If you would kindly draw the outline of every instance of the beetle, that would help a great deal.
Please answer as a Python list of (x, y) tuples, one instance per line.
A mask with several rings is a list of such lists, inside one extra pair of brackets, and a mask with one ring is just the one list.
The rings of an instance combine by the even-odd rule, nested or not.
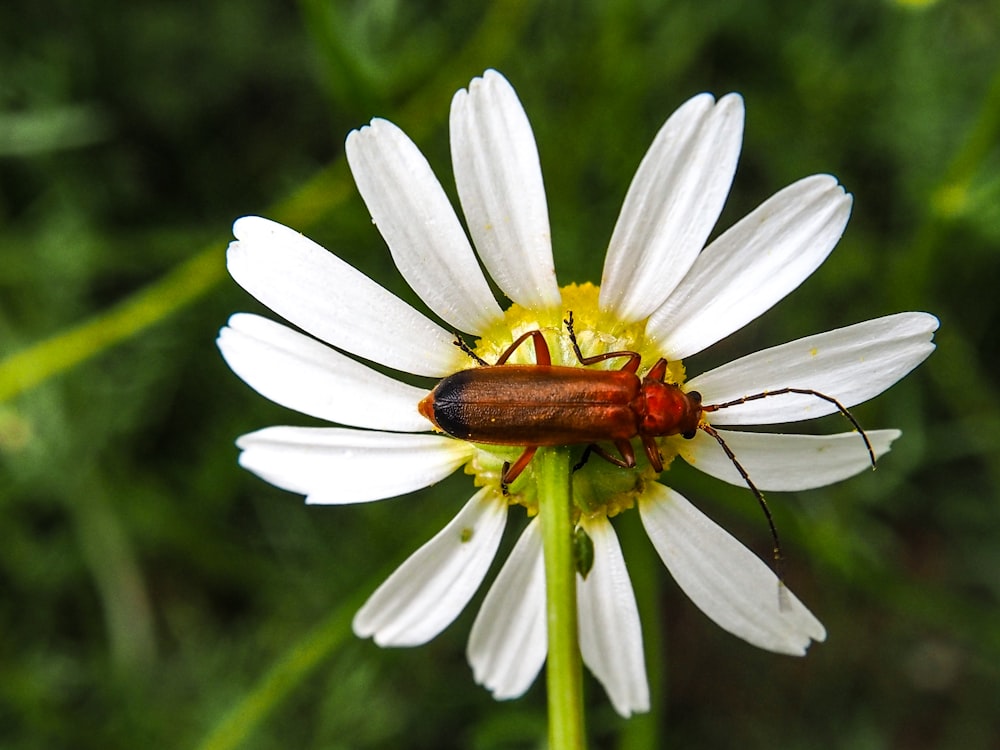
[[(691, 440), (699, 429), (716, 439), (760, 504), (770, 527), (776, 564), (781, 557), (776, 530), (766, 501), (720, 433), (703, 419), (704, 414), (768, 397), (790, 394), (812, 395), (833, 404), (862, 436), (874, 469), (875, 455), (869, 439), (853, 415), (835, 398), (811, 389), (788, 387), (752, 394), (722, 403), (703, 404), (701, 394), (665, 381), (668, 361), (660, 357), (642, 379), (637, 374), (642, 360), (639, 352), (624, 350), (584, 357), (576, 337), (572, 311), (564, 321), (574, 353), (583, 367), (552, 366), (549, 348), (540, 330), (528, 331), (517, 338), (492, 366), (477, 355), (457, 336), (455, 343), (481, 366), (447, 375), (419, 404), (419, 411), (439, 430), (459, 439), (488, 444), (526, 447), (514, 464), (505, 461), (500, 477), (503, 491), (524, 471), (540, 446), (586, 445), (583, 455), (573, 470), (581, 469), (592, 453), (624, 469), (637, 466), (632, 440), (638, 439), (654, 472), (664, 470), (656, 439), (678, 435)], [(506, 364), (515, 351), (530, 338), (535, 349), (535, 364)], [(618, 370), (585, 369), (592, 364), (623, 357), (626, 363)], [(600, 442), (612, 442), (620, 457), (599, 446)]]
[[(703, 414), (767, 397), (795, 393), (815, 396), (831, 403), (849, 420), (862, 437), (874, 466), (874, 453), (867, 436), (851, 413), (836, 399), (814, 390), (788, 387), (745, 396), (728, 402), (706, 405), (697, 391), (684, 392), (678, 384), (664, 382), (668, 361), (661, 357), (641, 380), (637, 374), (642, 358), (638, 352), (621, 350), (585, 357), (578, 345), (571, 311), (564, 322), (576, 357), (583, 366), (625, 357), (626, 363), (618, 370), (596, 370), (552, 365), (548, 346), (540, 330), (528, 331), (516, 339), (492, 366), (479, 357), (459, 338), (454, 342), (482, 366), (447, 375), (419, 404), (419, 411), (439, 430), (459, 439), (489, 444), (527, 446), (521, 456), (502, 472), (502, 484), (509, 485), (523, 472), (540, 446), (587, 445), (584, 457), (574, 468), (579, 470), (592, 452), (625, 469), (637, 465), (631, 439), (639, 438), (653, 471), (662, 472), (663, 464), (655, 439), (678, 435), (691, 440), (699, 428), (717, 440), (739, 469), (740, 465), (716, 430), (702, 420)], [(535, 364), (506, 364), (515, 351), (530, 338), (535, 348)], [(618, 458), (600, 447), (598, 442), (612, 442), (622, 457)]]

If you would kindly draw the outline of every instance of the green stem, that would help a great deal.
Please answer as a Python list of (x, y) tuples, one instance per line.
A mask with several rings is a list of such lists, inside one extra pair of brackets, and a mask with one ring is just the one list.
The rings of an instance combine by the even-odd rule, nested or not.
[(576, 590), (576, 568), (573, 554), (569, 454), (566, 449), (542, 449), (535, 459), (535, 469), (538, 480), (539, 500), (546, 579), (546, 597), (548, 644), (547, 681), (550, 750), (582, 750), (585, 745), (584, 719), (582, 695), (582, 670), (578, 636)]

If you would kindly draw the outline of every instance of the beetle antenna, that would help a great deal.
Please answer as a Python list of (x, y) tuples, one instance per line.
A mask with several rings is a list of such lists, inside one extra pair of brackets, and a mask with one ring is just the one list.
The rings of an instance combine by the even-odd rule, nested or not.
[(779, 589), (779, 608), (783, 610), (787, 608), (787, 595), (784, 582), (784, 559), (776, 527), (769, 507), (762, 493), (753, 482), (748, 473), (720, 434), (714, 427), (703, 421), (698, 427), (716, 440), (735, 467), (755, 497), (766, 518), (772, 536), (774, 569), (778, 579)]
[(461, 337), (457, 332), (454, 331), (455, 339), (452, 343), (480, 365), (481, 366), (489, 366), (489, 363), (487, 362), (474, 352), (471, 348)]
[(567, 318), (562, 321), (566, 327), (571, 344), (578, 359), (581, 363), (585, 361), (584, 355), (583, 355), (578, 343), (574, 327), (574, 315), (572, 310), (567, 311)]
[(761, 392), (718, 404), (706, 405), (701, 408), (705, 412), (710, 412), (773, 396), (789, 394), (810, 395), (824, 400), (831, 404), (847, 419), (862, 438), (868, 453), (872, 469), (876, 469), (876, 456), (872, 445), (866, 433), (857, 420), (845, 406), (835, 398), (815, 390), (788, 387), (775, 390)]

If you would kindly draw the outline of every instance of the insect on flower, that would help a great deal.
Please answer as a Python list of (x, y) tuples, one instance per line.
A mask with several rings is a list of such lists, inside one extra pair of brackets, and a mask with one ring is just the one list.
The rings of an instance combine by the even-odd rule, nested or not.
[[(656, 438), (679, 435), (690, 440), (701, 429), (718, 443), (748, 486), (763, 511), (771, 531), (775, 566), (780, 567), (782, 556), (776, 527), (765, 499), (719, 431), (702, 419), (704, 414), (765, 398), (793, 394), (813, 396), (831, 403), (850, 421), (864, 443), (874, 470), (875, 452), (867, 435), (852, 414), (836, 398), (811, 389), (788, 387), (746, 395), (724, 403), (703, 404), (701, 394), (664, 381), (668, 370), (667, 359), (660, 357), (641, 380), (637, 374), (642, 358), (639, 352), (623, 350), (585, 356), (579, 347), (571, 311), (564, 322), (573, 352), (583, 367), (610, 360), (627, 359), (619, 370), (598, 370), (552, 365), (550, 352), (542, 331), (535, 329), (521, 334), (491, 366), (457, 337), (455, 344), (480, 364), (479, 368), (462, 370), (443, 379), (419, 404), (419, 410), (438, 429), (461, 440), (498, 445), (526, 446), (516, 462), (504, 462), (499, 481), (504, 492), (518, 478), (541, 446), (586, 445), (585, 451), (573, 470), (581, 469), (592, 453), (621, 468), (634, 468), (637, 462), (631, 440), (638, 437), (654, 473), (665, 469)], [(534, 348), (535, 364), (505, 364), (530, 337)], [(599, 442), (613, 442), (620, 459), (600, 446)]]
[[(650, 709), (640, 618), (613, 517), (635, 507), (649, 539), (680, 589), (716, 624), (752, 645), (778, 653), (801, 655), (827, 631), (769, 565), (663, 480), (675, 458), (730, 485), (749, 486), (770, 519), (762, 493), (809, 490), (854, 476), (889, 451), (898, 429), (862, 431), (847, 410), (894, 385), (931, 353), (937, 319), (923, 312), (902, 312), (789, 341), (688, 377), (685, 361), (750, 323), (795, 289), (831, 254), (847, 224), (853, 199), (832, 175), (811, 175), (786, 186), (710, 241), (734, 177), (742, 140), (744, 109), (740, 95), (692, 97), (665, 121), (639, 165), (610, 238), (600, 285), (558, 285), (539, 155), (528, 118), (511, 84), (496, 71), (488, 71), (454, 96), (450, 118), (452, 168), (465, 226), (426, 158), (400, 128), (380, 118), (348, 135), (345, 153), (358, 189), (402, 276), (437, 320), (411, 306), (297, 231), (256, 216), (237, 220), (227, 265), (236, 282), (297, 329), (251, 314), (235, 313), (220, 333), (218, 344), (231, 369), (266, 398), (332, 425), (266, 427), (238, 438), (240, 465), (274, 485), (306, 496), (307, 503), (339, 505), (384, 500), (433, 485), (459, 469), (474, 476), (475, 489), (445, 528), (417, 549), (377, 588), (353, 619), (354, 632), (383, 646), (416, 646), (437, 637), (466, 608), (492, 568), (509, 518), (523, 524), (472, 625), (466, 653), (475, 679), (501, 700), (525, 694), (548, 654), (539, 494), (531, 458), (539, 445), (573, 445), (581, 455), (572, 477), (574, 538), (583, 550), (576, 576), (580, 654), (622, 716)], [(827, 435), (764, 432), (739, 428), (798, 423), (841, 411), (858, 431)], [(374, 370), (360, 359), (438, 383), (433, 392)], [(510, 305), (498, 302), (484, 269)], [(420, 511), (402, 500), (400, 514)]]

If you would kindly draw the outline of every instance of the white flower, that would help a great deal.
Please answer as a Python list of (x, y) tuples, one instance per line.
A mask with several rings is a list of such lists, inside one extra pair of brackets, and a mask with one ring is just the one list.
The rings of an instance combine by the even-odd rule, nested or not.
[[(428, 162), (402, 131), (379, 118), (347, 138), (347, 156), (359, 190), (402, 275), (444, 326), (437, 324), (302, 235), (266, 219), (249, 216), (236, 221), (227, 266), (238, 283), (305, 334), (252, 314), (235, 314), (220, 334), (218, 345), (233, 370), (261, 395), (295, 410), (348, 428), (269, 427), (239, 438), (241, 465), (278, 487), (303, 494), (309, 503), (356, 503), (393, 497), (429, 486), (465, 464), (481, 486), (448, 526), (411, 556), (371, 597), (354, 619), (355, 632), (387, 647), (427, 643), (455, 619), (478, 589), (496, 553), (511, 503), (535, 508), (533, 494), (514, 485), (508, 498), (499, 489), (500, 466), (521, 450), (473, 444), (435, 433), (416, 407), (427, 392), (378, 373), (338, 350), (411, 374), (440, 378), (475, 365), (454, 343), (454, 328), (477, 338), (476, 354), (491, 363), (523, 331), (542, 329), (556, 364), (578, 366), (560, 320), (572, 309), (581, 346), (587, 354), (621, 350), (640, 352), (646, 369), (660, 356), (672, 362), (668, 380), (700, 392), (708, 405), (787, 387), (820, 390), (850, 407), (886, 390), (930, 354), (937, 320), (927, 313), (901, 313), (794, 341), (738, 360), (684, 382), (680, 359), (698, 353), (760, 315), (799, 285), (830, 254), (846, 225), (852, 200), (830, 175), (811, 176), (788, 186), (705, 247), (728, 194), (741, 145), (744, 107), (740, 96), (694, 96), (667, 120), (638, 169), (610, 241), (601, 287), (558, 287), (553, 264), (545, 194), (532, 130), (513, 89), (499, 73), (488, 71), (453, 99), (450, 124), (454, 175), (472, 245)], [(782, 607), (772, 569), (678, 494), (655, 481), (648, 464), (625, 470), (595, 459), (574, 475), (579, 519), (594, 548), (593, 569), (578, 582), (581, 654), (622, 716), (649, 708), (639, 617), (625, 562), (609, 517), (636, 503), (651, 541), (679, 585), (703, 612), (723, 628), (760, 648), (796, 655), (826, 635), (822, 625), (793, 594)], [(500, 698), (519, 697), (536, 678), (547, 653), (541, 540), (537, 518), (530, 521), (486, 596), (470, 635), (468, 657), (476, 679)], [(725, 431), (720, 432), (760, 490), (801, 490), (837, 482), (868, 467), (869, 455), (856, 432), (825, 436)], [(791, 393), (703, 414), (712, 427), (788, 423), (819, 417), (837, 409), (825, 400)], [(666, 466), (674, 455), (727, 483), (745, 482), (717, 442), (701, 431), (691, 440), (671, 436), (658, 441)], [(899, 431), (879, 430), (867, 433), (876, 454), (885, 454)], [(505, 312), (493, 297), (479, 262), (514, 305)], [(532, 362), (528, 346), (509, 361)]]

